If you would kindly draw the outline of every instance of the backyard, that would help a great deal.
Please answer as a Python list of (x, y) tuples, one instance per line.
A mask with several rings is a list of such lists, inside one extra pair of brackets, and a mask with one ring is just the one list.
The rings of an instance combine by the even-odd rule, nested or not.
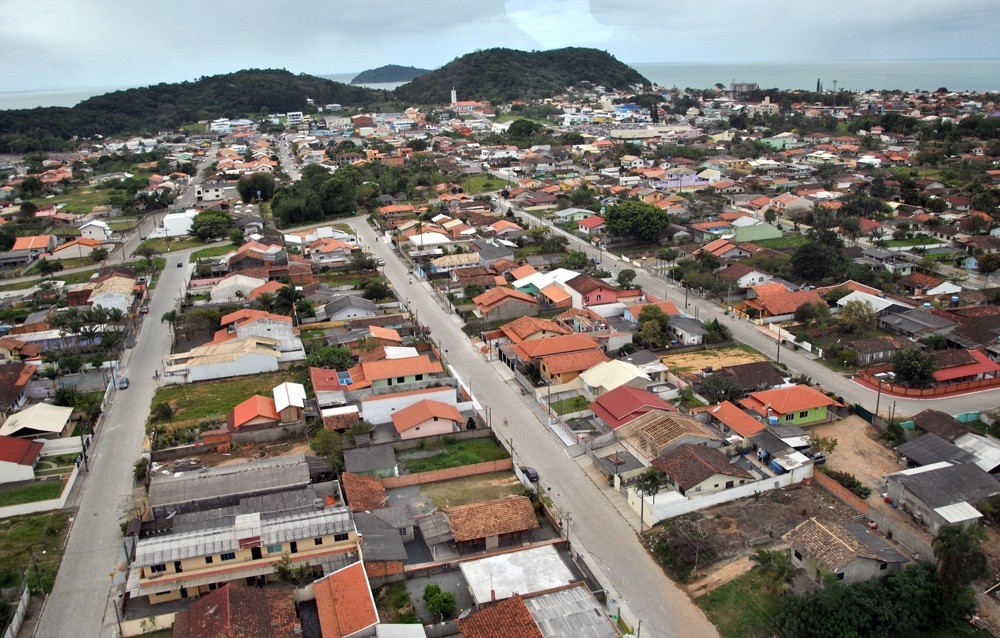
[(808, 237), (801, 234), (792, 234), (777, 238), (760, 240), (756, 240), (754, 243), (763, 247), (778, 250), (788, 248), (796, 248), (808, 242)]
[(753, 572), (749, 572), (695, 600), (696, 604), (701, 607), (716, 626), (724, 638), (758, 638), (762, 636), (779, 636), (780, 632), (775, 621), (779, 608), (779, 601), (767, 588), (763, 578)]
[(227, 414), (233, 407), (256, 394), (270, 396), (274, 387), (286, 381), (301, 382), (293, 372), (283, 371), (272, 373), (235, 377), (219, 380), (185, 384), (172, 385), (158, 388), (152, 402), (152, 406), (162, 403), (168, 403), (174, 411), (169, 419), (157, 421), (157, 425), (166, 425), (172, 427), (183, 427), (197, 423), (203, 419), (218, 419), (224, 423)]
[(420, 486), (420, 493), (436, 507), (443, 508), (468, 504), (490, 500), (513, 494), (520, 494), (524, 492), (524, 487), (511, 471), (501, 471), (445, 481), (424, 484)]
[(444, 441), (423, 443), (420, 447), (397, 452), (397, 459), (402, 469), (409, 473), (416, 473), (456, 467), (507, 458), (509, 454), (489, 437), (452, 441), (448, 441), (446, 436)]
[(211, 246), (191, 253), (189, 260), (191, 263), (195, 262), (199, 259), (204, 259), (226, 255), (228, 253), (236, 250), (236, 248), (230, 244), (223, 244), (225, 245)]
[(577, 394), (554, 402), (550, 405), (554, 411), (561, 416), (563, 415), (586, 410), (589, 404), (588, 399), (581, 395)]
[(66, 482), (59, 480), (33, 481), (32, 482), (15, 486), (0, 486), (0, 507), (41, 501), (58, 498)]
[(47, 513), (0, 519), (0, 566), (11, 567), (23, 571), (28, 577), (33, 587), (37, 583), (34, 571), (31, 567), (31, 558), (33, 554), (38, 570), (38, 576), (45, 591), (51, 591), (62, 558), (63, 548), (62, 537), (71, 514), (67, 512), (52, 512)]

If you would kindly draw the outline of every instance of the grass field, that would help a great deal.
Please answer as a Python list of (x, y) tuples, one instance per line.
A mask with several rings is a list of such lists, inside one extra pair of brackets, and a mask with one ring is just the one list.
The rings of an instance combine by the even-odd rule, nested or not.
[(167, 386), (159, 388), (154, 395), (152, 405), (162, 402), (168, 402), (174, 409), (174, 414), (170, 421), (158, 421), (156, 425), (180, 426), (192, 424), (204, 419), (218, 416), (222, 421), (233, 407), (255, 394), (270, 396), (273, 388), (286, 381), (298, 381), (293, 373), (283, 371), (272, 373), (236, 377), (220, 380)]
[(480, 438), (457, 441), (437, 446), (429, 443), (424, 449), (418, 448), (411, 450), (400, 451), (397, 456), (400, 465), (411, 473), (415, 473), (462, 466), (483, 462), (507, 458), (509, 454), (489, 438)]
[(420, 488), (421, 493), (437, 507), (442, 508), (457, 506), (494, 499), (513, 494), (523, 494), (524, 488), (514, 474), (508, 471), (477, 475), (454, 480), (423, 484)]
[(774, 620), (779, 608), (778, 600), (767, 590), (761, 578), (752, 571), (737, 578), (695, 601), (706, 613), (724, 638), (754, 638), (762, 636), (780, 635)]
[(222, 256), (236, 249), (231, 244), (225, 244), (227, 245), (212, 246), (193, 252), (190, 257), (190, 262), (194, 263), (199, 259), (203, 259)]
[(559, 415), (564, 415), (569, 413), (578, 412), (587, 409), (589, 402), (584, 396), (576, 395), (575, 396), (555, 402), (551, 404), (552, 409)]
[[(61, 539), (71, 513), (65, 512), (51, 512), (47, 513), (0, 519), (0, 566), (10, 566), (24, 571), (33, 587), (36, 583), (34, 571), (31, 567), (31, 556), (33, 552), (43, 589), (47, 592), (51, 591), (63, 554)], [(34, 546), (30, 552), (28, 547), (29, 543)]]
[(84, 213), (89, 213), (94, 207), (104, 205), (108, 196), (112, 191), (103, 190), (94, 190), (87, 185), (50, 198), (39, 198), (32, 200), (36, 205), (51, 204), (66, 204), (61, 212)]
[(468, 194), (474, 195), (483, 192), (499, 191), (505, 189), (513, 188), (515, 184), (499, 178), (489, 175), (483, 175), (461, 180), (459, 184), (466, 190)]
[(753, 241), (754, 243), (767, 248), (777, 249), (797, 247), (808, 242), (808, 238), (800, 234), (794, 234), (778, 238)]
[(63, 481), (49, 480), (51, 481), (37, 481), (22, 486), (12, 487), (0, 487), (0, 507), (40, 501), (58, 498), (65, 484)]
[(199, 240), (191, 238), (179, 239), (156, 238), (154, 239), (148, 239), (142, 242), (138, 247), (151, 246), (160, 254), (165, 254), (174, 251), (182, 250), (205, 245)]
[(886, 247), (910, 247), (926, 245), (932, 245), (942, 243), (932, 237), (912, 237), (905, 239), (895, 239), (886, 241)]

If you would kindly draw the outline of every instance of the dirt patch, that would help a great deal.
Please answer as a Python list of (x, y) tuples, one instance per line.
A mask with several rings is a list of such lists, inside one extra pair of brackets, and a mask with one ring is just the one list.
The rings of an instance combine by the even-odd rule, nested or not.
[(519, 480), (509, 471), (477, 475), (453, 480), (424, 484), (420, 486), (420, 493), (437, 507), (441, 509), (498, 498), (511, 494), (519, 494), (525, 491)]
[(716, 563), (711, 571), (705, 576), (689, 582), (685, 587), (693, 599), (708, 593), (747, 572), (755, 565), (749, 560), (749, 556), (741, 556), (721, 563)]
[(710, 366), (717, 370), (722, 367), (767, 360), (763, 354), (733, 347), (665, 355), (660, 359), (673, 373), (697, 370)]
[(831, 437), (837, 440), (837, 446), (833, 452), (828, 454), (827, 466), (832, 469), (851, 473), (873, 490), (873, 499), (884, 490), (883, 473), (892, 473), (904, 468), (897, 463), (895, 453), (882, 439), (879, 431), (858, 416), (849, 416), (843, 420), (809, 429), (810, 433), (822, 437)]

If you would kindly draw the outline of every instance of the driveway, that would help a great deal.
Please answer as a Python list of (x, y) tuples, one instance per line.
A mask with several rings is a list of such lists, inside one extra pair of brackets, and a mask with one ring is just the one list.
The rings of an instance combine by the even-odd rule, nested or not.
[(465, 386), (472, 385), (478, 401), (492, 408), (494, 428), (498, 436), (509, 442), (516, 463), (539, 468), (544, 489), (550, 488), (556, 507), (571, 516), (571, 537), (577, 549), (596, 573), (601, 584), (624, 609), (623, 617), (634, 624), (640, 618), (643, 622), (642, 634), (651, 638), (674, 636), (718, 636), (717, 630), (681, 588), (668, 578), (649, 556), (637, 539), (638, 515), (632, 512), (620, 513), (589, 478), (583, 469), (566, 454), (565, 447), (555, 439), (522, 399), (521, 395), (504, 381), (463, 333), (461, 319), (441, 309), (423, 281), (408, 285), (407, 269), (363, 219), (355, 218), (348, 223), (358, 232), (363, 243), (385, 261), (385, 274), (397, 289), (406, 291), (411, 311), (418, 312), (422, 323), (426, 323)]

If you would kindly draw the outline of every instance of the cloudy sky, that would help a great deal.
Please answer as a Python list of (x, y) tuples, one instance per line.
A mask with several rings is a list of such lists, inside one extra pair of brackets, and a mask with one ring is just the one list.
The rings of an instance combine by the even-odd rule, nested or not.
[(868, 0), (645, 0), (345, 0), (172, 0), (165, 2), (137, 0), (0, 0), (0, 92), (131, 86), (177, 81), (253, 67), (279, 68), (314, 74), (350, 73), (391, 63), (434, 68), (473, 50), (502, 46), (532, 50), (576, 45), (603, 48), (627, 63), (687, 61), (1000, 58), (996, 27), (1000, 22), (1000, 3), (995, 0), (908, 0), (903, 3), (881, 3)]

